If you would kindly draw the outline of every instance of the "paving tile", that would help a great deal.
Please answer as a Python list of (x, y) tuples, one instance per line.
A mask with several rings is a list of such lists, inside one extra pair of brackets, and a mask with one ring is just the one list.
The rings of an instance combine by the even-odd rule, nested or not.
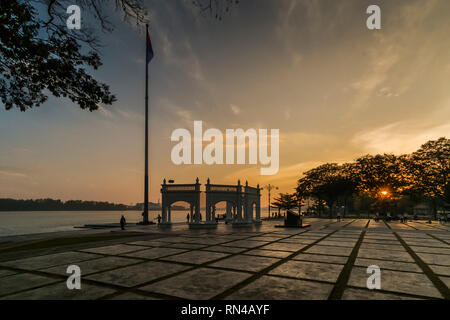
[(154, 247), (159, 247), (164, 246), (164, 247), (168, 245), (168, 243), (166, 242), (155, 240), (144, 240), (140, 241), (136, 241), (128, 243), (126, 244), (133, 245), (143, 246)]
[(160, 299), (144, 295), (131, 292), (126, 292), (121, 294), (113, 296), (110, 300), (160, 300)]
[(416, 264), (415, 263), (403, 262), (394, 261), (380, 260), (373, 259), (357, 258), (355, 262), (356, 267), (357, 266), (366, 267), (366, 268), (371, 265), (375, 265), (379, 266), (382, 270), (385, 269), (389, 269), (403, 271), (418, 272), (422, 272), (421, 268)]
[(19, 274), (13, 275), (6, 277), (0, 278), (0, 296), (9, 294), (24, 290), (26, 290), (60, 281), (54, 278), (37, 275), (26, 273)]
[(80, 252), (64, 252), (61, 253), (46, 255), (39, 256), (17, 260), (4, 262), (1, 262), (0, 265), (13, 267), (28, 270), (36, 270), (46, 268), (53, 266), (62, 265), (74, 264), (78, 262), (103, 257), (95, 254)]
[(117, 244), (119, 245), (115, 245), (100, 247), (92, 248), (80, 250), (80, 251), (93, 253), (102, 254), (116, 255), (121, 254), (132, 252), (140, 250), (147, 249), (145, 246), (128, 245), (124, 244)]
[(320, 242), (320, 245), (325, 245), (341, 247), (348, 247), (352, 248), (355, 246), (356, 242), (357, 241), (351, 242), (346, 241), (328, 240), (324, 240)]
[(406, 241), (407, 240), (415, 240), (420, 239), (433, 240), (433, 238), (426, 234), (422, 234), (419, 232), (405, 233), (401, 232), (397, 232), (398, 235)]
[[(207, 238), (202, 238), (190, 239), (187, 244), (197, 245), (197, 249), (200, 246), (216, 245), (217, 244), (227, 242), (230, 240), (220, 239), (219, 239), (215, 237), (213, 238), (209, 237)], [(180, 244), (182, 243), (177, 243)]]
[(448, 288), (450, 288), (450, 277), (442, 277), (441, 275), (440, 279), (445, 283)]
[(365, 235), (365, 238), (370, 239), (387, 240), (396, 240), (397, 238), (392, 234), (375, 234), (367, 232)]
[(279, 259), (266, 257), (262, 257), (242, 255), (237, 255), (214, 263), (209, 266), (228, 268), (232, 269), (249, 271), (256, 272), (260, 271), (265, 268), (279, 261)]
[[(119, 257), (112, 257), (106, 257), (93, 260), (90, 260), (77, 263), (75, 264), (80, 268), (82, 276), (98, 272), (117, 268), (128, 265), (135, 264), (141, 262), (141, 260), (132, 259)], [(68, 265), (61, 265), (59, 266), (53, 267), (41, 270), (41, 271), (50, 273), (63, 275), (68, 277), (67, 270)]]
[(420, 300), (420, 298), (409, 297), (396, 294), (384, 293), (377, 290), (368, 290), (348, 288), (343, 292), (342, 300)]
[(233, 253), (239, 253), (249, 249), (245, 248), (233, 247), (229, 247), (218, 245), (214, 246), (213, 246), (202, 249), (200, 250), (216, 252)]
[(55, 284), (51, 285), (32, 290), (27, 291), (12, 295), (7, 296), (2, 299), (9, 300), (93, 300), (97, 299), (114, 292), (113, 289), (92, 285), (83, 283), (81, 280), (81, 287), (78, 291), (77, 289), (69, 290), (65, 281)]
[(145, 262), (138, 265), (130, 266), (91, 275), (86, 277), (86, 279), (96, 280), (100, 282), (129, 287), (145, 284), (145, 283), (189, 268), (189, 267), (183, 265), (152, 261)]
[(343, 265), (325, 263), (302, 261), (296, 261), (292, 260), (285, 263), (270, 271), (268, 274), (285, 276), (306, 279), (332, 282), (336, 281), (343, 267)]
[(314, 239), (310, 239), (300, 238), (289, 238), (287, 239), (280, 240), (280, 241), (276, 243), (286, 243), (303, 244), (310, 244), (318, 240)]
[(240, 247), (247, 248), (252, 248), (256, 247), (261, 246), (268, 243), (267, 241), (262, 241), (244, 240), (239, 240), (231, 242), (227, 243), (221, 245), (225, 246)]
[(411, 249), (415, 252), (430, 253), (443, 254), (450, 255), (450, 247), (446, 248), (427, 247), (419, 246), (410, 246)]
[(361, 232), (353, 233), (343, 233), (337, 232), (327, 238), (330, 239), (338, 239), (350, 241), (352, 240), (357, 241), (360, 237)]
[(388, 240), (374, 239), (364, 238), (363, 243), (381, 244), (384, 245), (401, 245), (401, 243), (397, 240)]
[(450, 266), (444, 266), (432, 265), (428, 265), (433, 271), (435, 273), (439, 275), (450, 276)]
[(327, 299), (333, 287), (331, 284), (326, 284), (303, 280), (279, 278), (279, 277), (264, 276), (233, 293), (226, 298), (232, 300), (323, 300)]
[(414, 262), (413, 258), (405, 251), (404, 252), (400, 251), (387, 250), (369, 249), (360, 248), (358, 252), (358, 258), (378, 259), (385, 260), (397, 261), (408, 262)]
[(340, 256), (334, 256), (315, 254), (301, 253), (293, 258), (293, 260), (307, 261), (316, 262), (322, 262), (340, 264), (344, 264), (348, 261), (348, 257)]
[[(399, 271), (381, 270), (381, 289), (387, 291), (398, 292), (429, 297), (442, 298), (442, 296), (425, 274), (404, 272)], [(348, 285), (358, 287), (367, 288), (367, 280), (370, 275), (366, 273), (367, 268), (353, 267), (352, 270)]]
[(446, 266), (450, 266), (450, 255), (444, 255), (428, 253), (416, 253), (425, 263), (430, 264), (442, 265)]
[(287, 236), (283, 236), (282, 235), (278, 236), (259, 236), (250, 238), (250, 240), (263, 241), (275, 241), (280, 240), (285, 238)]
[(436, 240), (437, 241), (431, 240), (433, 241), (425, 241), (413, 240), (409, 241), (405, 240), (408, 246), (421, 246), (425, 247), (444, 248), (448, 248), (448, 245), (442, 243)]
[(190, 243), (190, 241), (194, 241), (194, 238), (179, 236), (174, 236), (172, 237), (166, 237), (158, 240), (162, 241), (160, 242), (173, 243)]
[(0, 278), (12, 275), (19, 273), (14, 271), (4, 269), (0, 269)]
[(351, 253), (353, 248), (342, 247), (324, 246), (318, 244), (306, 250), (307, 253), (313, 253), (331, 255), (345, 256), (349, 256)]
[(191, 243), (174, 243), (176, 244), (171, 244), (166, 247), (170, 248), (174, 248), (189, 249), (195, 249), (204, 248), (208, 245), (203, 244)]
[(386, 250), (403, 251), (407, 252), (406, 251), (399, 241), (398, 244), (390, 244), (370, 243), (366, 243), (364, 240), (360, 247), (362, 249), (381, 249)]
[(150, 249), (144, 250), (136, 252), (125, 254), (125, 256), (130, 257), (142, 258), (151, 259), (155, 259), (168, 256), (171, 255), (185, 252), (187, 251), (183, 249), (169, 248), (152, 248)]
[(164, 260), (177, 262), (181, 262), (195, 264), (201, 264), (228, 256), (229, 254), (225, 253), (221, 253), (204, 251), (192, 251), (184, 253), (170, 256), (171, 257), (161, 258)]
[[(250, 274), (240, 272), (228, 271), (205, 268), (198, 268), (171, 278), (148, 285), (140, 288), (141, 290), (169, 295), (187, 299), (197, 299), (201, 300), (210, 299), (219, 294), (250, 277)], [(222, 279), (222, 281), (217, 281), (217, 279)]]
[(282, 229), (284, 230), (279, 230), (273, 233), (275, 234), (289, 236), (293, 235), (297, 235), (302, 233), (304, 232), (299, 232), (299, 229)]
[(280, 258), (284, 258), (292, 254), (292, 252), (286, 251), (275, 251), (259, 249), (254, 249), (244, 253), (244, 254), (249, 255), (263, 256), (270, 257)]
[(300, 244), (292, 243), (287, 243), (275, 242), (277, 243), (272, 243), (261, 247), (261, 249), (268, 250), (273, 250), (288, 251), (295, 252), (300, 250), (307, 246), (308, 245), (304, 244), (298, 243)]
[(324, 237), (322, 236), (310, 236), (306, 234), (304, 235), (298, 235), (283, 239), (279, 240), (285, 242), (283, 241), (299, 240), (303, 240), (313, 242), (318, 240)]

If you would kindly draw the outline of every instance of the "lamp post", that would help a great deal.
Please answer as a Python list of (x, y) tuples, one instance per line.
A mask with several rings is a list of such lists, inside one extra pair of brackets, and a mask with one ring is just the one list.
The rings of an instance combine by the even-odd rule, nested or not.
[(270, 202), (271, 196), (271, 190), (278, 190), (278, 187), (270, 184), (267, 185), (263, 187), (264, 190), (264, 188), (268, 190), (268, 218), (270, 218), (270, 212), (271, 200)]

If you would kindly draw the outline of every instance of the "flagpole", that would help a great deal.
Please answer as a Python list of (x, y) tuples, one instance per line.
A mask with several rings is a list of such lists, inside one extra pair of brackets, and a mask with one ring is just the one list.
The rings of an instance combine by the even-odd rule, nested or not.
[[(149, 192), (148, 177), (148, 124), (148, 112), (149, 114), (148, 105), (148, 63), (146, 63), (146, 67), (145, 90), (145, 166), (144, 189), (144, 205), (143, 220), (143, 224), (149, 224), (148, 215), (148, 201)], [(146, 37), (148, 34), (148, 24), (146, 24)]]

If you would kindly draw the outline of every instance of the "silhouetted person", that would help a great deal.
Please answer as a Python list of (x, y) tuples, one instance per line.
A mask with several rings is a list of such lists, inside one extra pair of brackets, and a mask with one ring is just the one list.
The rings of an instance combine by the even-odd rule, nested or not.
[(186, 217), (187, 219), (187, 223), (191, 222), (190, 221), (190, 214), (188, 213)]
[(341, 220), (341, 214), (339, 211), (337, 214), (337, 221), (340, 222)]
[(161, 222), (161, 216), (159, 213), (157, 219), (158, 220), (158, 224), (162, 223)]
[(125, 228), (126, 221), (123, 215), (122, 214), (120, 221), (121, 230), (124, 230)]
[(202, 214), (200, 212), (199, 219), (201, 222), (202, 220)]
[(390, 212), (387, 212), (386, 221), (391, 221), (391, 216)]

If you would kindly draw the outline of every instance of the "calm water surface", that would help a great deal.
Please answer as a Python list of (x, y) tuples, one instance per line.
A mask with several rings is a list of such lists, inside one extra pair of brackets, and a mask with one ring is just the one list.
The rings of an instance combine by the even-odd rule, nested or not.
[[(118, 223), (122, 214), (126, 217), (127, 222), (134, 223), (138, 222), (142, 220), (141, 211), (16, 211), (14, 212), (0, 212), (0, 237), (4, 236), (64, 231), (73, 231), (75, 226), (82, 226), (86, 224), (95, 224)], [(186, 221), (186, 217), (187, 211), (172, 211), (172, 222), (182, 222)], [(155, 221), (160, 211), (149, 211), (149, 219)]]

